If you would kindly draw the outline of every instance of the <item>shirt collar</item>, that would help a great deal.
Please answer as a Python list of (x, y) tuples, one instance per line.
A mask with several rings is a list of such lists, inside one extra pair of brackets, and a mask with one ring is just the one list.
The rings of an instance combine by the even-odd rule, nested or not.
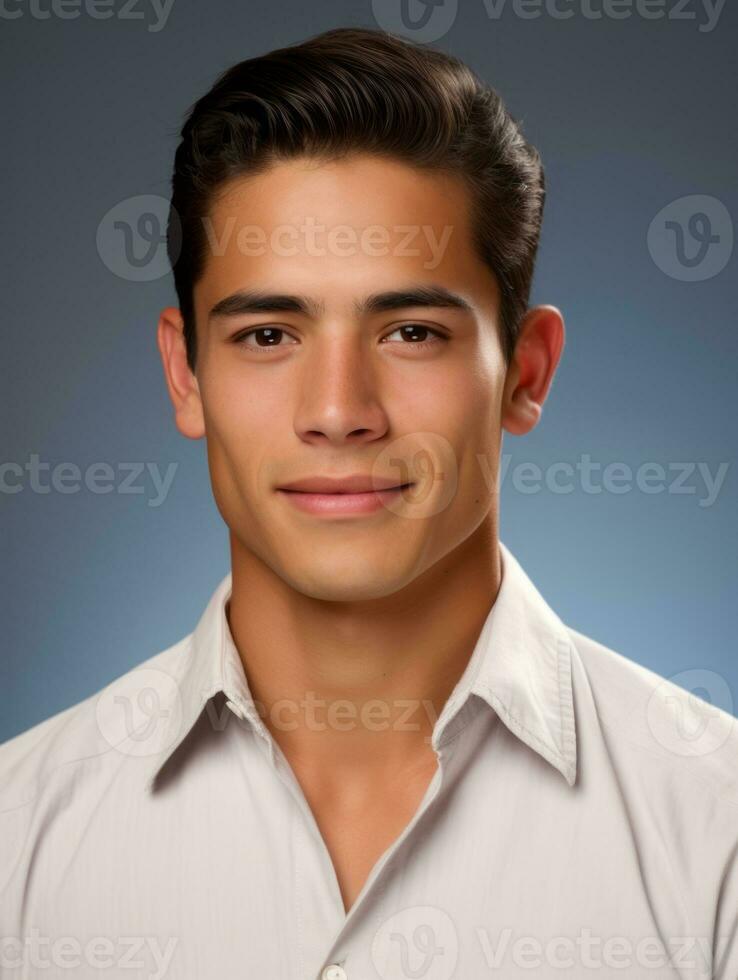
[[(549, 607), (509, 549), (499, 541), (502, 575), (498, 594), (485, 621), (470, 659), (434, 727), (433, 746), (443, 738), (451, 722), (474, 694), (488, 704), (517, 738), (555, 767), (572, 787), (576, 778), (577, 751), (571, 673), (571, 641), (566, 626)], [(268, 739), (268, 732), (252, 698), (241, 661), (227, 622), (226, 607), (232, 591), (232, 577), (230, 571), (215, 589), (193, 633), (188, 638), (175, 678), (177, 705), (161, 711), (163, 748), (149, 759), (145, 786), (151, 788), (160, 770), (192, 729), (210, 698), (222, 691), (235, 711), (250, 722), (255, 731)]]
[(502, 576), (498, 593), (483, 626), (471, 658), (439, 719), (466, 703), (470, 694), (475, 694), (491, 706), (509, 730), (562, 774), (570, 787), (576, 782), (577, 749), (572, 680), (572, 642), (567, 627), (545, 601), (510, 550), (500, 541)]

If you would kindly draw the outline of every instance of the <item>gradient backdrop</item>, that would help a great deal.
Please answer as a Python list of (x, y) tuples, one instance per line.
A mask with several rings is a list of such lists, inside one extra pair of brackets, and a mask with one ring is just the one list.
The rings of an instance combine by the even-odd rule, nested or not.
[[(571, 625), (737, 715), (738, 711), (738, 542), (736, 509), (738, 388), (736, 265), (731, 234), (738, 211), (735, 107), (738, 6), (713, 1), (557, 0), (557, 4), (500, 0), (443, 0), (431, 11), (415, 0), (375, 2), (175, 2), (168, 8), (115, 0), (107, 7), (14, 0), (0, 14), (1, 75), (5, 94), (3, 168), (4, 373), (2, 530), (4, 562), (0, 741), (75, 703), (191, 631), (229, 561), (226, 530), (211, 497), (204, 443), (187, 442), (175, 430), (155, 342), (157, 315), (175, 297), (160, 235), (177, 132), (187, 107), (232, 63), (335, 26), (360, 25), (395, 30), (458, 55), (498, 89), (544, 158), (549, 192), (533, 300), (559, 305), (567, 322), (567, 346), (540, 426), (526, 438), (505, 437), (509, 465), (502, 491), (502, 536), (550, 604)], [(73, 488), (76, 474), (103, 462), (113, 469), (113, 493)], [(151, 464), (125, 493), (125, 463)], [(157, 493), (150, 473), (165, 475), (171, 465), (169, 492)], [(601, 467), (586, 480), (580, 470), (588, 461)], [(555, 493), (553, 478), (573, 489)], [(571, 479), (556, 463), (574, 466)]]

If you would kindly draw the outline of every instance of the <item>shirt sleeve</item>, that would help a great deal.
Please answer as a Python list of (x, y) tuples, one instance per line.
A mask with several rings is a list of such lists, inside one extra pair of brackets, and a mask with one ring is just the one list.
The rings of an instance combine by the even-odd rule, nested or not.
[[(723, 880), (720, 889), (715, 922), (715, 932), (713, 946), (713, 980), (736, 980), (738, 976), (738, 835), (729, 857)], [(738, 834), (738, 807), (735, 811), (736, 834)]]

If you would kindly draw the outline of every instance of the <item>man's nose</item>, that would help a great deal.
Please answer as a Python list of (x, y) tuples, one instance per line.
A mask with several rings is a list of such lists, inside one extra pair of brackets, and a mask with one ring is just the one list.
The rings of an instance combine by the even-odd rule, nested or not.
[(305, 441), (327, 440), (333, 443), (372, 441), (385, 435), (388, 428), (388, 418), (383, 404), (378, 373), (366, 347), (358, 337), (343, 336), (339, 340), (318, 344), (305, 362), (294, 422), (295, 431)]

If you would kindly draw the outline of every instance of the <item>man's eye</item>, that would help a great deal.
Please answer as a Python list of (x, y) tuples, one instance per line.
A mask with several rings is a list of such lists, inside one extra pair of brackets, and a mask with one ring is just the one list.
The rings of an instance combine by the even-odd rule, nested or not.
[(258, 327), (247, 331), (238, 335), (235, 339), (235, 343), (252, 348), (261, 349), (267, 349), (278, 346), (285, 346), (279, 342), (284, 338), (289, 338), (295, 340), (286, 331), (280, 328), (270, 327)]
[(447, 339), (443, 334), (425, 325), (413, 323), (403, 325), (395, 330), (384, 339), (386, 341), (395, 334), (401, 335), (401, 342), (406, 346), (426, 346), (434, 344), (439, 341), (443, 341)]

